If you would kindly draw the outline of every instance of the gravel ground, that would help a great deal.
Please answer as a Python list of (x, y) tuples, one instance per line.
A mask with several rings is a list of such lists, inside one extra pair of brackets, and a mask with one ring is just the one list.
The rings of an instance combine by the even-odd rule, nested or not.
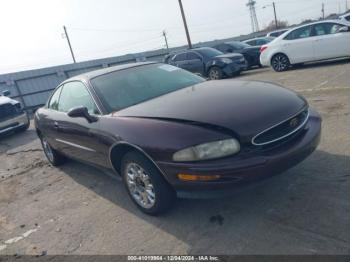
[(276, 73), (267, 68), (245, 72), (239, 79), (246, 79), (276, 82), (301, 93), (323, 116), (323, 132), (321, 144), (316, 152), (296, 167), (280, 175), (237, 191), (232, 197), (219, 200), (179, 200), (173, 210), (161, 217), (149, 217), (138, 211), (130, 201), (121, 182), (104, 174), (99, 170), (71, 161), (59, 168), (52, 168), (45, 159), (35, 132), (32, 128), (25, 132), (9, 135), (0, 140), (0, 254), (204, 254), (350, 254), (350, 77), (350, 64), (348, 60), (306, 66), (283, 73)]

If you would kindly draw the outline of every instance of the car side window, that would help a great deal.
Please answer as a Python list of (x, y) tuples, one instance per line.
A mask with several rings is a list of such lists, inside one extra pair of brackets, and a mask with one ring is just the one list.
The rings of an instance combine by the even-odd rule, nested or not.
[(183, 61), (187, 60), (187, 54), (185, 53), (179, 53), (181, 54), (177, 54), (173, 60), (174, 61)]
[(99, 114), (99, 113), (95, 104), (90, 94), (84, 84), (78, 81), (72, 81), (74, 82), (69, 82), (65, 84), (64, 85), (61, 93), (59, 102), (58, 106), (58, 110), (63, 112), (67, 112), (74, 107), (83, 106), (87, 108), (89, 113), (92, 114)]
[(225, 46), (227, 46), (223, 44), (219, 44), (219, 45), (212, 47), (222, 52), (226, 52)]
[(187, 54), (187, 60), (190, 60), (201, 59), (198, 55), (192, 52), (188, 53)]
[(311, 26), (307, 26), (295, 30), (288, 34), (285, 38), (287, 40), (293, 40), (307, 38), (311, 36), (312, 28)]
[(339, 30), (342, 26), (342, 25), (334, 23), (323, 23), (315, 25), (314, 26), (315, 35), (318, 36), (319, 36), (331, 34), (335, 34), (339, 32)]
[(48, 104), (48, 108), (52, 109), (53, 110), (58, 110), (58, 107), (60, 95), (62, 90), (62, 86), (60, 87), (59, 88), (55, 90), (54, 94), (52, 95), (50, 100)]

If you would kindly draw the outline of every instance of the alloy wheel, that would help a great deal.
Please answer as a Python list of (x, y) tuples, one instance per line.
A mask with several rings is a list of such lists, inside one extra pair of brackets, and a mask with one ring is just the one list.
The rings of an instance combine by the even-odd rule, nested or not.
[(154, 187), (150, 178), (146, 171), (142, 167), (136, 163), (127, 163), (126, 170), (126, 183), (133, 199), (142, 207), (148, 209), (152, 208), (154, 205), (156, 200), (155, 196)]
[(216, 80), (220, 79), (220, 72), (216, 69), (212, 69), (211, 68), (209, 76), (211, 78), (209, 79)]
[(273, 60), (272, 63), (272, 65), (275, 71), (280, 72), (284, 71), (288, 68), (289, 64), (289, 62), (288, 58), (284, 55), (276, 55)]

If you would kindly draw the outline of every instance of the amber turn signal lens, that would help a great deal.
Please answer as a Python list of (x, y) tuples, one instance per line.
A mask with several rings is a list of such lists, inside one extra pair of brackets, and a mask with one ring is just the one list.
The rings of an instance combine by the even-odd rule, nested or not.
[(178, 178), (183, 181), (211, 181), (220, 179), (220, 175), (209, 175), (205, 176), (201, 175), (196, 175), (182, 174), (178, 174)]

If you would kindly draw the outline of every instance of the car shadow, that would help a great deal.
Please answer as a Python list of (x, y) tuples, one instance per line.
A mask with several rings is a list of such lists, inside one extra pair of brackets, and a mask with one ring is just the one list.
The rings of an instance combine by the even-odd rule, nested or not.
[(343, 58), (341, 59), (336, 59), (321, 61), (309, 63), (307, 63), (300, 65), (296, 65), (290, 68), (292, 69), (289, 70), (293, 71), (305, 69), (312, 68), (318, 68), (323, 67), (340, 65), (347, 64), (350, 62), (350, 58)]
[[(147, 222), (185, 242), (189, 247), (189, 253), (208, 253), (212, 252), (226, 254), (228, 250), (232, 250), (233, 241), (245, 241), (249, 238), (252, 242), (257, 242), (256, 248), (248, 252), (268, 252), (267, 250), (258, 248), (265, 246), (258, 241), (264, 242), (264, 235), (274, 235), (282, 241), (290, 241), (286, 235), (290, 234), (291, 228), (299, 228), (299, 242), (294, 245), (312, 245), (312, 243), (303, 243), (303, 236), (307, 239), (308, 230), (318, 234), (335, 235), (338, 239), (344, 237), (346, 241), (350, 241), (350, 235), (346, 235), (345, 229), (350, 229), (350, 222), (345, 217), (340, 219), (339, 209), (350, 210), (349, 201), (345, 208), (345, 199), (349, 200), (350, 180), (350, 156), (337, 155), (318, 150), (302, 163), (282, 174), (260, 182), (236, 189), (231, 197), (221, 199), (203, 200), (178, 200), (174, 208), (165, 214), (157, 217), (147, 216), (136, 208), (129, 198), (122, 182), (104, 175), (97, 169), (93, 169), (76, 162), (69, 162), (60, 169), (78, 183), (88, 188), (100, 196)], [(276, 227), (280, 230), (271, 229)], [(323, 196), (332, 196), (328, 198)]]

